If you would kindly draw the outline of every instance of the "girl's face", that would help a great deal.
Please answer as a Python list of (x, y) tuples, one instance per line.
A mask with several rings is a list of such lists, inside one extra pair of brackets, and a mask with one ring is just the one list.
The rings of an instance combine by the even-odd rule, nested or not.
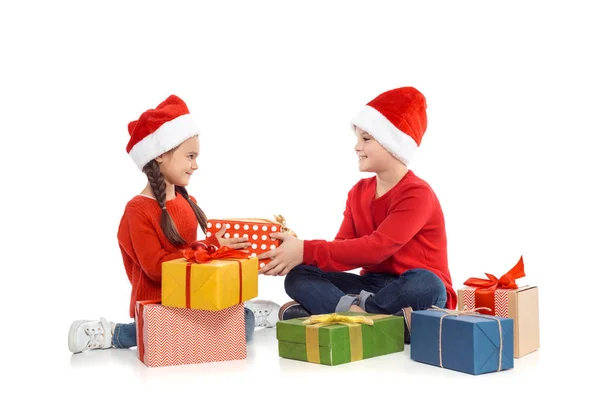
[(160, 170), (164, 176), (166, 181), (177, 186), (187, 186), (193, 172), (198, 169), (197, 160), (199, 153), (199, 140), (198, 135), (188, 139), (172, 150), (156, 158), (156, 160), (159, 164)]
[(356, 143), (355, 150), (359, 159), (359, 170), (362, 172), (371, 172), (376, 173), (383, 172), (391, 168), (397, 161), (394, 156), (376, 141), (370, 134), (358, 127), (356, 127), (357, 145)]

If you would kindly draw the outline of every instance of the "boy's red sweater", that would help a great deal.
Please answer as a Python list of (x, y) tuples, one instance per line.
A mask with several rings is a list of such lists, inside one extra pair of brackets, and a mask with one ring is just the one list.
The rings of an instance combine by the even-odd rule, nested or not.
[(376, 198), (376, 177), (359, 180), (349, 193), (341, 227), (334, 241), (316, 240), (304, 240), (304, 263), (317, 266), (325, 271), (348, 271), (362, 266), (361, 275), (367, 272), (375, 272), (399, 275), (411, 269), (420, 268), (432, 271), (443, 281), (447, 292), (446, 308), (455, 309), (457, 300), (448, 266), (447, 251), (447, 242), (444, 217), (439, 201), (431, 187), (409, 170), (400, 182), (381, 197)]

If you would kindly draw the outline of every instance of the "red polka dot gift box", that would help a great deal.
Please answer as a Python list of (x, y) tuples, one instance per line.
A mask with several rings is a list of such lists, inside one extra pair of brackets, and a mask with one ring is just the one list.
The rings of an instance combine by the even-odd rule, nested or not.
[[(255, 218), (240, 218), (212, 219), (208, 220), (206, 237), (213, 236), (225, 226), (226, 230), (223, 236), (225, 238), (231, 238), (246, 237), (251, 246), (246, 249), (250, 252), (250, 257), (255, 257), (263, 253), (276, 248), (281, 244), (280, 240), (270, 238), (270, 233), (281, 232), (291, 234), (295, 236), (295, 233), (286, 227), (285, 219), (281, 216), (277, 215), (274, 220)], [(259, 267), (262, 267), (268, 263), (270, 259), (260, 260)]]

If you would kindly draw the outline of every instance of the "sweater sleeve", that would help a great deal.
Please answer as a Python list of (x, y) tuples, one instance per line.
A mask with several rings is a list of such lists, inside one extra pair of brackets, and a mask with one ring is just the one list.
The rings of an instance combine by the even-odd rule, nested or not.
[(164, 249), (161, 244), (157, 234), (149, 219), (139, 210), (135, 209), (131, 209), (128, 216), (129, 232), (134, 254), (132, 256), (139, 264), (146, 275), (152, 280), (160, 283), (162, 274), (162, 263), (168, 261), (183, 257), (182, 251), (173, 252), (169, 252)]
[(324, 271), (345, 271), (354, 269), (362, 266), (379, 264), (397, 252), (405, 244), (423, 227), (430, 217), (434, 204), (432, 194), (428, 188), (421, 186), (415, 186), (406, 192), (392, 207), (386, 218), (372, 234), (358, 238), (331, 241), (317, 240), (304, 241), (304, 263), (317, 266)]

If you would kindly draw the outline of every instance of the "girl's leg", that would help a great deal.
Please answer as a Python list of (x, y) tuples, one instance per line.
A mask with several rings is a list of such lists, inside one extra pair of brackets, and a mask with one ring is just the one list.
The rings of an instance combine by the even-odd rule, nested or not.
[[(114, 330), (112, 324), (102, 317), (99, 321), (75, 321), (72, 325), (69, 334), (69, 348), (74, 353), (78, 353), (89, 350), (114, 347), (115, 348), (125, 349), (137, 346), (137, 335), (135, 322), (129, 323), (120, 323), (114, 324)], [(246, 341), (251, 340), (255, 327), (255, 319), (254, 314), (250, 309), (244, 308)]]
[(112, 332), (111, 323), (104, 318), (99, 319), (101, 320), (78, 320), (73, 322), (70, 327), (68, 340), (69, 350), (74, 353), (79, 353), (90, 350), (111, 348)]
[(249, 309), (245, 307), (244, 310), (245, 328), (246, 342), (250, 341), (252, 339), (255, 328), (255, 317), (253, 312)]
[(245, 302), (244, 304), (245, 308), (250, 310), (254, 315), (254, 324), (255, 328), (261, 328), (259, 327), (270, 328), (275, 327), (278, 320), (278, 312), (280, 308), (280, 305), (270, 300), (258, 299), (254, 299)]
[(135, 322), (123, 324), (119, 323), (115, 325), (112, 341), (112, 346), (116, 348), (123, 348), (121, 349), (129, 348), (137, 346), (137, 339), (136, 326)]

